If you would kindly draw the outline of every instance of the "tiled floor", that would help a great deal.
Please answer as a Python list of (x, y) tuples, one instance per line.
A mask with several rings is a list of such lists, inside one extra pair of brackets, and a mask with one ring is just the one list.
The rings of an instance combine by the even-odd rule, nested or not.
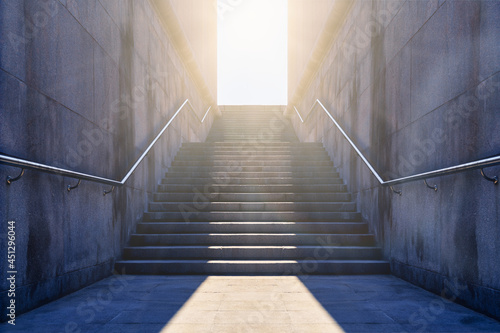
[(16, 327), (0, 324), (0, 332), (104, 332), (108, 333), (119, 332), (226, 332), (230, 333), (271, 332), (433, 332), (500, 332), (500, 323), (492, 319), (445, 300), (392, 276), (234, 277), (209, 276), (113, 276), (80, 291), (18, 317)]

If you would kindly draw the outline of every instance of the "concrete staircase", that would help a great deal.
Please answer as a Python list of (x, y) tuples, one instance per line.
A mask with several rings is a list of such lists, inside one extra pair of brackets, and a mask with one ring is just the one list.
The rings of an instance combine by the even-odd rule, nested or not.
[(389, 274), (389, 264), (381, 259), (381, 249), (376, 246), (374, 235), (370, 234), (347, 190), (327, 154), (320, 143), (299, 143), (288, 121), (276, 110), (244, 109), (233, 111), (224, 111), (223, 116), (216, 121), (206, 143), (184, 143), (158, 190), (135, 234), (131, 235), (130, 246), (125, 248), (122, 261), (116, 263), (117, 270), (129, 274), (294, 274)]

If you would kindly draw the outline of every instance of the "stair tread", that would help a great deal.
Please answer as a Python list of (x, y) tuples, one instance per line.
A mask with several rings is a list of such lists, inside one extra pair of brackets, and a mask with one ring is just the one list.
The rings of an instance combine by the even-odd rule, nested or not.
[[(319, 205), (347, 205), (355, 203), (351, 201), (349, 202), (303, 202), (305, 203), (294, 201), (295, 202), (285, 201), (268, 201), (264, 202), (250, 201), (211, 201), (205, 203), (206, 205), (215, 204), (229, 204), (236, 205), (234, 204), (253, 205), (292, 205), (296, 204)], [(193, 201), (185, 202), (173, 202), (172, 204), (180, 205), (181, 204), (193, 204)], [(151, 203), (156, 203), (160, 204), (164, 203), (167, 204), (171, 202), (163, 202), (155, 201)]]
[[(348, 225), (353, 224), (365, 224), (365, 222), (353, 221), (346, 222), (344, 221), (337, 221), (323, 222), (325, 221), (317, 222), (309, 222), (277, 221), (254, 221), (256, 222), (250, 221), (213, 221), (205, 222), (201, 221), (189, 222), (190, 225), (213, 225), (222, 224), (227, 225), (231, 224), (251, 225), (255, 224), (259, 225), (267, 225), (271, 224), (278, 225), (294, 225), (298, 224), (303, 225), (309, 225), (340, 224), (344, 224)], [(161, 222), (151, 222), (142, 222), (139, 224), (148, 224), (152, 225), (167, 224), (178, 224), (183, 225), (187, 223), (182, 221), (175, 222), (167, 222), (169, 221)]]
[(214, 237), (225, 236), (258, 236), (262, 237), (267, 236), (292, 236), (296, 237), (305, 236), (309, 237), (316, 236), (341, 236), (343, 237), (354, 236), (358, 237), (363, 236), (373, 236), (373, 234), (366, 233), (354, 234), (322, 233), (254, 233), (242, 233), (235, 232), (231, 233), (176, 233), (171, 233), (149, 234), (136, 233), (132, 236), (143, 236), (147, 237), (166, 236), (210, 236)]
[(275, 245), (271, 246), (261, 245), (174, 245), (166, 246), (163, 245), (159, 246), (142, 246), (124, 247), (127, 249), (155, 250), (170, 249), (208, 249), (212, 248), (217, 249), (280, 249), (317, 249), (315, 248), (334, 249), (351, 250), (362, 249), (364, 250), (369, 249), (380, 249), (380, 247), (372, 246), (349, 246), (307, 245), (299, 245), (295, 246), (287, 245)]
[(350, 260), (352, 259), (340, 260), (336, 259), (330, 260), (319, 260), (313, 259), (309, 260), (305, 259), (297, 260), (222, 260), (214, 259), (206, 260), (194, 259), (172, 260), (162, 260), (164, 259), (154, 260), (149, 259), (147, 260), (135, 260), (117, 261), (117, 263), (183, 263), (187, 262), (194, 263), (222, 263), (245, 264), (253, 263), (258, 264), (265, 264), (288, 263), (304, 262), (325, 263), (354, 263), (373, 264), (378, 263), (387, 264), (389, 261), (381, 260)]

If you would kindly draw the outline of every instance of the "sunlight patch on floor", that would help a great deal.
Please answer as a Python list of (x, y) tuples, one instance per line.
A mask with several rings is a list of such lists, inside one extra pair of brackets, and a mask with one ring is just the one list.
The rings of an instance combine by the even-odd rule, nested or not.
[(246, 277), (210, 276), (202, 283), (189, 299), (163, 329), (161, 333), (184, 332), (271, 332), (275, 333), (284, 332), (327, 332), (340, 333), (344, 331), (340, 325), (336, 322), (316, 299), (302, 282), (295, 276)]

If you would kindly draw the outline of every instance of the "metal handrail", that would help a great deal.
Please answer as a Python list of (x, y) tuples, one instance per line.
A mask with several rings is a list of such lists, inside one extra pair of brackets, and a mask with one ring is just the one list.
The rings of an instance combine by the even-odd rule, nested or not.
[[(198, 119), (202, 124), (211, 109), (210, 106), (202, 120), (196, 114), (192, 105), (187, 98), (172, 117), (137, 160), (124, 177), (120, 181), (70, 170), (56, 167), (6, 155), (0, 154), (0, 164), (4, 164), (17, 167), (24, 169), (29, 169), (41, 171), (47, 173), (75, 178), (81, 180), (85, 180), (99, 183), (114, 186), (123, 186), (136, 169), (170, 125), (175, 118), (186, 105), (189, 105), (192, 111), (196, 115)], [(22, 176), (22, 173), (17, 179), (8, 177), (7, 181), (9, 184)], [(71, 190), (69, 186), (67, 190)]]
[[(449, 167), (421, 173), (386, 181), (383, 179), (343, 129), (321, 102), (317, 98), (311, 108), (309, 113), (304, 120), (295, 106), (293, 106), (302, 123), (308, 120), (309, 116), (317, 104), (322, 108), (345, 138), (357, 154), (382, 186), (392, 186), (412, 181), (423, 180), (430, 178), (456, 173), (468, 170), (480, 169), (497, 165), (500, 165), (500, 155), (453, 166)], [(498, 185), (498, 179), (496, 176), (492, 178), (485, 176), (483, 171), (481, 170), (482, 176)]]

